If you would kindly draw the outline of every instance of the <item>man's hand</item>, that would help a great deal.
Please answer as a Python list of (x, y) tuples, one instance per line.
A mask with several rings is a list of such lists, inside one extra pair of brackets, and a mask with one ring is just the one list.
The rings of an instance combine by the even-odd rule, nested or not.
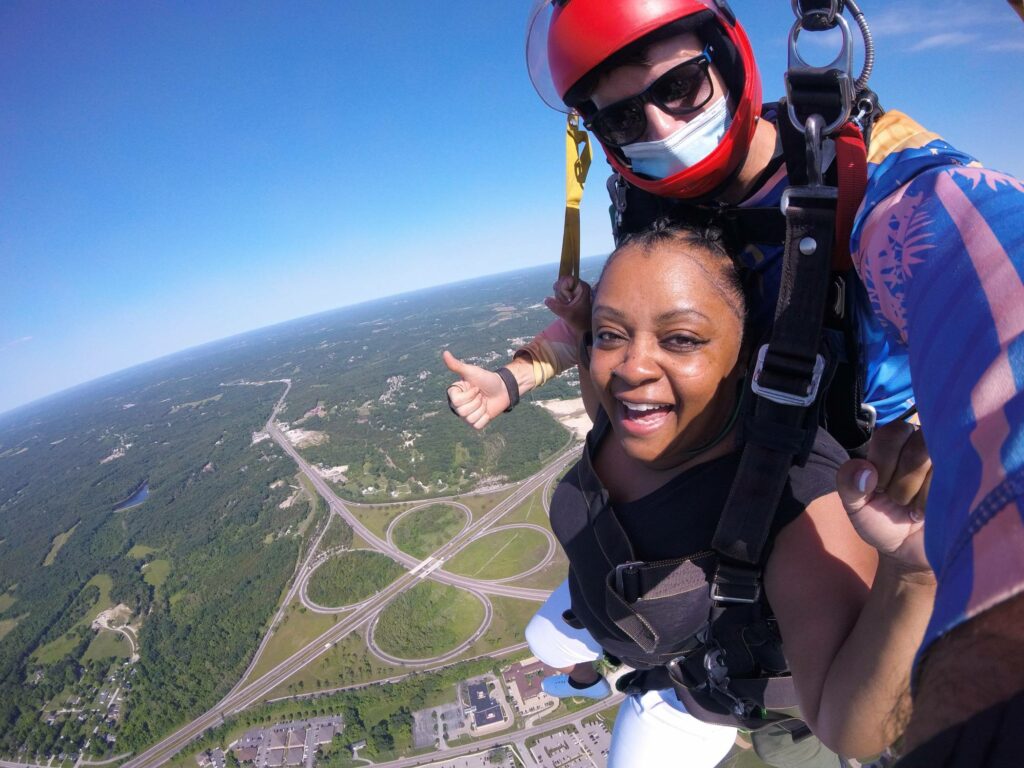
[(591, 326), (591, 286), (583, 280), (576, 281), (572, 276), (564, 276), (559, 278), (553, 285), (553, 296), (546, 298), (544, 302), (548, 309), (569, 324), (571, 328), (579, 334), (585, 333)]
[(445, 365), (461, 379), (448, 387), (447, 396), (451, 409), (469, 425), (479, 430), (486, 426), (494, 417), (504, 412), (509, 404), (508, 392), (504, 383), (498, 374), (483, 368), (465, 363), (446, 350), (442, 354)]
[(932, 475), (932, 465), (921, 431), (914, 425), (901, 420), (877, 428), (868, 445), (867, 460), (853, 459), (841, 465), (837, 477), (837, 490), (855, 528), (862, 539), (909, 570), (920, 571), (930, 570), (924, 551), (924, 512)]

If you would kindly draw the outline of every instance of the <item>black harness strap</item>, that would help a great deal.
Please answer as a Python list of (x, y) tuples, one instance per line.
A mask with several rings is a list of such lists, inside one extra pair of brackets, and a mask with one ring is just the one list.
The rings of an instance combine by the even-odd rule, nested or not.
[[(713, 547), (732, 563), (758, 572), (764, 561), (764, 546), (792, 464), (805, 462), (817, 428), (818, 395), (826, 363), (819, 350), (829, 278), (835, 200), (826, 187), (804, 186), (787, 189), (787, 234), (781, 282), (774, 324), (769, 343), (761, 347), (751, 384), (756, 396), (740, 465), (713, 541)], [(716, 579), (716, 586), (727, 595), (731, 584)]]

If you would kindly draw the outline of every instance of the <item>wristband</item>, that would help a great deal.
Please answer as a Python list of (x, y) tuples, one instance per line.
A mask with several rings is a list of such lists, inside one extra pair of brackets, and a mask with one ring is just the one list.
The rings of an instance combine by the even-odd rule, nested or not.
[(515, 375), (506, 367), (501, 367), (494, 371), (502, 380), (506, 388), (509, 399), (509, 405), (505, 410), (506, 413), (512, 410), (518, 404), (520, 399), (519, 386)]

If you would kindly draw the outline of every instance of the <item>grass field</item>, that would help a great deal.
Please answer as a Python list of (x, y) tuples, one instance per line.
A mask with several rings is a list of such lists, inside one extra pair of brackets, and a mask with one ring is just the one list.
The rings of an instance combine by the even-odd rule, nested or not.
[(450, 586), (430, 581), (423, 581), (391, 602), (381, 614), (374, 635), (377, 644), (382, 650), (399, 658), (411, 659), (428, 658), (450, 651), (473, 634), (484, 618), (484, 606), (473, 595)]
[(537, 602), (499, 596), (489, 596), (493, 606), (493, 616), (491, 624), (483, 636), (474, 643), (466, 653), (467, 658), (491, 653), (523, 642), (525, 627), (536, 611), (540, 608), (541, 604)]
[(484, 579), (500, 579), (522, 573), (540, 562), (548, 550), (548, 540), (538, 531), (522, 528), (511, 528), (487, 534), (471, 544), (445, 563), (445, 569), (453, 573)]
[(413, 506), (407, 502), (402, 504), (390, 504), (369, 506), (355, 505), (348, 505), (351, 512), (372, 532), (383, 539), (388, 525), (399, 515)]
[(0, 613), (4, 612), (12, 606), (17, 600), (17, 598), (9, 592), (6, 592), (0, 595)]
[(568, 571), (568, 562), (559, 546), (557, 547), (554, 556), (549, 564), (543, 569), (520, 580), (513, 582), (518, 586), (529, 588), (553, 590), (566, 579)]
[(299, 482), (305, 493), (306, 499), (309, 509), (307, 516), (299, 525), (299, 531), (300, 535), (305, 535), (313, 521), (324, 508), (325, 504), (323, 499), (315, 489), (309, 479), (304, 474), (299, 473), (297, 477)]
[(77, 523), (71, 529), (55, 536), (51, 544), (51, 547), (43, 562), (43, 566), (51, 566), (55, 560), (60, 550), (69, 539), (74, 532), (78, 525)]
[(359, 602), (371, 596), (400, 576), (405, 571), (400, 565), (383, 554), (363, 550), (342, 553), (331, 558), (314, 572), (308, 584), (308, 595), (316, 604), (326, 607), (339, 607)]
[(254, 669), (250, 679), (258, 677), (308, 644), (336, 623), (345, 614), (319, 614), (305, 609), (296, 603), (289, 607)]
[(66, 633), (36, 650), (32, 655), (33, 660), (43, 664), (50, 664), (62, 658), (72, 650), (77, 645), (77, 641), (73, 633), (75, 629), (84, 626), (88, 627), (100, 612), (112, 606), (110, 594), (113, 584), (112, 578), (106, 574), (98, 574), (86, 583), (85, 587), (92, 585), (96, 586), (100, 591), (100, 595), (88, 612), (74, 625)]
[(462, 496), (455, 497), (455, 500), (465, 505), (471, 509), (474, 519), (489, 511), (501, 501), (510, 495), (514, 489), (509, 488), (497, 492), (478, 494), (469, 494)]
[(535, 721), (535, 724), (541, 724), (584, 709), (594, 704), (594, 700), (590, 698), (578, 697), (559, 698), (557, 707)]
[(142, 544), (136, 544), (128, 551), (127, 556), (133, 559), (143, 559), (147, 556), (156, 552), (156, 549)]
[(113, 657), (128, 658), (131, 653), (131, 647), (129, 642), (121, 633), (107, 630), (101, 630), (97, 634), (82, 657), (83, 662)]
[(389, 665), (373, 656), (366, 647), (363, 635), (357, 632), (344, 637), (329, 652), (288, 679), (266, 697), (271, 698), (343, 686), (358, 685), (403, 674), (406, 670)]
[(320, 546), (321, 552), (338, 547), (352, 548), (353, 533), (352, 530), (346, 521), (336, 514), (332, 514), (330, 518), (327, 531), (321, 540)]
[(410, 513), (401, 519), (392, 531), (393, 542), (403, 551), (418, 558), (423, 559), (449, 541), (469, 523), (463, 510), (444, 504), (434, 504)]
[(365, 539), (357, 534), (354, 533), (351, 549), (373, 549), (373, 545)]
[(165, 559), (159, 559), (150, 562), (144, 566), (144, 574), (143, 578), (146, 583), (156, 588), (161, 587), (165, 582), (169, 576), (171, 565), (170, 561)]
[(26, 614), (24, 615), (6, 619), (0, 619), (0, 641), (15, 628), (19, 622)]
[(502, 517), (499, 524), (503, 525), (515, 523), (532, 523), (546, 528), (550, 528), (547, 514), (544, 510), (542, 501), (544, 493), (543, 487), (534, 491), (523, 503)]

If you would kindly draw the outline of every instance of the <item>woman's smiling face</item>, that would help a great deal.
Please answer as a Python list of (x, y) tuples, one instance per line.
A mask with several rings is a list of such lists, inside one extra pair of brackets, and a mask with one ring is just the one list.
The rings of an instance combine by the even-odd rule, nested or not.
[(592, 323), (594, 342), (590, 372), (601, 402), (627, 455), (655, 469), (669, 469), (687, 460), (687, 452), (706, 443), (720, 432), (733, 412), (741, 368), (739, 361), (742, 344), (744, 311), (726, 273), (731, 267), (726, 258), (672, 237), (647, 247), (627, 245), (616, 252), (605, 268), (596, 292)]

